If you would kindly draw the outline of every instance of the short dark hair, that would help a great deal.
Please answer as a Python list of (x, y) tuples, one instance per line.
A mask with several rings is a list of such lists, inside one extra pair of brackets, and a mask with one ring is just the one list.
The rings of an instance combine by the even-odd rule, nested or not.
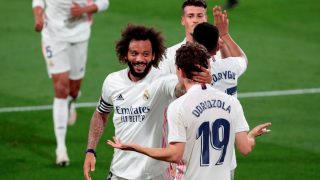
[(177, 67), (178, 68), (182, 69), (188, 79), (192, 79), (192, 75), (193, 76), (191, 72), (201, 72), (201, 70), (198, 65), (199, 65), (205, 68), (208, 68), (208, 61), (210, 57), (205, 47), (200, 44), (196, 43), (187, 43), (183, 45), (176, 51), (176, 61), (175, 63)]
[(183, 4), (182, 5), (182, 9), (183, 11), (186, 6), (190, 6), (203, 7), (205, 10), (207, 7), (207, 5), (205, 0), (185, 0)]
[(129, 45), (132, 40), (148, 40), (151, 42), (152, 50), (152, 54), (154, 55), (154, 59), (152, 62), (154, 67), (158, 67), (159, 62), (161, 61), (165, 52), (166, 47), (164, 45), (164, 38), (160, 32), (155, 30), (154, 28), (150, 28), (140, 25), (127, 24), (129, 25), (123, 30), (121, 34), (121, 38), (116, 44), (116, 53), (118, 58), (121, 63), (127, 63), (128, 61), (127, 56)]
[(192, 35), (194, 40), (195, 41), (205, 46), (208, 52), (211, 52), (215, 50), (217, 46), (219, 37), (219, 32), (216, 26), (206, 22), (204, 22), (199, 24), (195, 27), (195, 28)]

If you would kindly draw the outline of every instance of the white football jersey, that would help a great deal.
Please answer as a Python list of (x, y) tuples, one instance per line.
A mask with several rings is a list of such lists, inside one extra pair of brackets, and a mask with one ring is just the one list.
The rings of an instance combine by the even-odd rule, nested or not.
[(247, 67), (247, 65), (246, 58), (240, 57), (227, 57), (229, 58), (212, 60), (210, 61), (212, 78), (212, 86), (230, 95), (237, 97), (237, 89), (238, 79), (245, 71)]
[(163, 60), (159, 62), (159, 68), (164, 72), (170, 74), (176, 74), (175, 58), (176, 52), (182, 45), (186, 43), (186, 39), (183, 40), (183, 41), (177, 44), (166, 49), (166, 54), (163, 58)]
[(92, 20), (92, 14), (86, 14), (81, 17), (72, 17), (70, 11), (71, 6), (73, 1), (81, 6), (89, 5), (94, 3), (98, 6), (98, 11), (106, 10), (109, 5), (109, 0), (95, 0), (97, 1), (89, 0), (32, 0), (32, 6), (33, 8), (37, 6), (44, 8), (44, 26), (42, 32), (42, 37), (50, 40), (51, 39), (68, 42), (79, 42), (84, 41), (89, 39), (90, 34), (91, 30), (90, 28)]
[(185, 148), (183, 156), (183, 161), (177, 165), (177, 172), (176, 179), (184, 179), (188, 180), (197, 179), (212, 179), (227, 180), (231, 178), (230, 171), (232, 164), (232, 158), (234, 150), (235, 135), (237, 132), (248, 131), (249, 127), (246, 121), (241, 104), (236, 98), (228, 95), (208, 85), (204, 89), (199, 85), (193, 85), (187, 92), (187, 93), (170, 104), (168, 108), (168, 123), (169, 127), (168, 142), (185, 142)]
[[(174, 93), (175, 87), (178, 82), (176, 75), (170, 75), (162, 74), (160, 70), (155, 68), (152, 68), (148, 75), (140, 81), (136, 82), (131, 81), (128, 76), (129, 68), (108, 75), (104, 82), (101, 97), (104, 102), (104, 106), (97, 108), (97, 111), (102, 112), (108, 108), (104, 109), (104, 107), (110, 107), (113, 106), (114, 113), (113, 118), (113, 123), (115, 127), (115, 136), (121, 139), (122, 143), (133, 143), (148, 147), (160, 148), (164, 145), (162, 128), (163, 124), (164, 110), (175, 97)], [(164, 173), (169, 164), (165, 162), (159, 161), (139, 153), (115, 149), (110, 171), (117, 176), (128, 179), (151, 179), (154, 177)]]
[[(186, 39), (183, 40), (183, 41), (179, 43), (168, 48), (167, 48), (166, 52), (166, 56), (163, 57), (163, 62), (162, 60), (159, 64), (159, 67), (163, 72), (172, 74), (176, 74), (176, 68), (175, 61), (176, 51), (184, 44), (186, 44)], [(215, 56), (216, 59), (220, 59), (221, 58), (221, 54), (219, 50)]]

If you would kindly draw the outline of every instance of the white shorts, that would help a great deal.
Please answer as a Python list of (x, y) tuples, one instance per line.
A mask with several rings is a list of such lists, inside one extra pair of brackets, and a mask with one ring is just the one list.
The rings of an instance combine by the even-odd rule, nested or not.
[(57, 41), (42, 39), (42, 50), (44, 57), (46, 61), (48, 73), (51, 78), (51, 74), (56, 74), (60, 73), (69, 72), (69, 79), (76, 80), (81, 79), (84, 77), (87, 58), (88, 41), (85, 41), (74, 43)]

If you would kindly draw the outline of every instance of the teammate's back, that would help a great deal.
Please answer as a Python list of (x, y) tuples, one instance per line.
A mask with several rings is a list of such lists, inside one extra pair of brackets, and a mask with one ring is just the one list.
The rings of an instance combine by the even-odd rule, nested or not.
[[(248, 125), (244, 117), (241, 105), (237, 99), (211, 87), (210, 85), (203, 86), (199, 85), (195, 85), (190, 88), (186, 94), (172, 103), (168, 109), (168, 117), (169, 127), (171, 128), (168, 141), (171, 142), (185, 142), (185, 150), (183, 156), (183, 161), (177, 167), (178, 177), (185, 179), (206, 179), (209, 177), (214, 177), (217, 179), (230, 179), (230, 172), (231, 158), (232, 158), (236, 132), (245, 131), (249, 129)], [(180, 128), (176, 125), (176, 124), (180, 124)]]

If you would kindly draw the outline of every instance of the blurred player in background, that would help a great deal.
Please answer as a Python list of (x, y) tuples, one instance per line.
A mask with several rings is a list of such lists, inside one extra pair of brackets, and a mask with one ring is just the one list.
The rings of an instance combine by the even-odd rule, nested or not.
[(231, 9), (235, 7), (237, 4), (238, 6), (239, 0), (227, 0), (227, 1), (224, 6), (224, 9)]
[[(90, 172), (94, 170), (96, 162), (95, 155), (96, 147), (104, 130), (110, 113), (114, 110), (113, 119), (113, 123), (115, 127), (115, 135), (122, 138), (123, 142), (131, 142), (143, 144), (145, 146), (160, 148), (166, 145), (166, 132), (162, 131), (164, 110), (174, 98), (181, 96), (185, 91), (184, 87), (178, 85), (177, 76), (164, 74), (157, 67), (165, 52), (164, 41), (162, 35), (154, 29), (143, 26), (129, 25), (122, 33), (121, 38), (116, 45), (116, 52), (120, 63), (128, 64), (128, 68), (109, 74), (106, 78), (103, 84), (102, 93), (99, 104), (92, 117), (89, 131), (87, 151), (83, 169), (84, 175), (87, 180), (91, 179)], [(127, 152), (115, 149), (108, 179), (114, 180), (121, 179), (148, 179), (157, 180), (170, 178), (167, 170), (169, 164), (154, 159), (134, 152)]]
[[(199, 179), (210, 179), (227, 180), (231, 179), (230, 174), (234, 145), (235, 142), (239, 151), (244, 155), (248, 155), (252, 150), (255, 144), (255, 138), (270, 131), (266, 129), (272, 123), (266, 123), (258, 126), (248, 133), (249, 127), (247, 123), (240, 103), (237, 99), (222, 92), (212, 87), (208, 84), (201, 84), (191, 80), (192, 76), (191, 71), (200, 71), (199, 65), (208, 68), (209, 64), (208, 59), (209, 55), (204, 47), (196, 43), (188, 43), (179, 48), (176, 55), (177, 75), (180, 83), (186, 87), (187, 93), (174, 101), (169, 105), (168, 112), (168, 118), (169, 132), (168, 136), (169, 148), (153, 148), (149, 146), (145, 146), (140, 142), (128, 142), (122, 143), (119, 137), (114, 137), (114, 141), (108, 140), (108, 144), (115, 148), (125, 150), (138, 152), (159, 160), (177, 163), (177, 172), (176, 179), (184, 179), (188, 180)], [(216, 33), (216, 39), (218, 39), (218, 33)]]
[(52, 78), (54, 90), (53, 114), (54, 130), (57, 142), (56, 155), (56, 164), (60, 166), (65, 166), (69, 164), (69, 159), (65, 142), (67, 130), (67, 124), (74, 125), (76, 118), (76, 114), (73, 103), (79, 96), (81, 83), (85, 73), (85, 69), (87, 58), (88, 41), (90, 36), (92, 17), (93, 14), (107, 9), (109, 5), (109, 0), (98, 0), (94, 1), (80, 0), (33, 0), (32, 4), (35, 22), (35, 31), (41, 32), (42, 38), (42, 47), (44, 58), (45, 58), (49, 75)]

